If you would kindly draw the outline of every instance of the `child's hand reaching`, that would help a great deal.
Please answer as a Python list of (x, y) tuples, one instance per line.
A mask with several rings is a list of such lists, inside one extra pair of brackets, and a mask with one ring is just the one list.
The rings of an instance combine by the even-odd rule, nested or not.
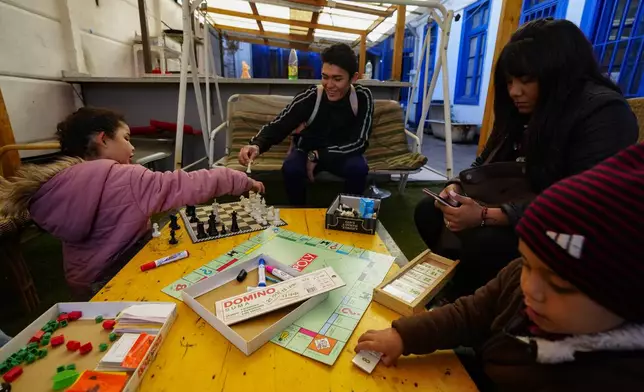
[(265, 188), (263, 183), (258, 181), (253, 180), (251, 179), (253, 183), (251, 190), (257, 193), (265, 193)]
[(388, 329), (376, 331), (370, 330), (364, 333), (359, 339), (354, 351), (357, 353), (364, 350), (379, 352), (383, 354), (381, 358), (382, 363), (387, 367), (393, 365), (402, 354), (404, 349), (403, 341), (396, 329), (392, 328), (388, 328)]

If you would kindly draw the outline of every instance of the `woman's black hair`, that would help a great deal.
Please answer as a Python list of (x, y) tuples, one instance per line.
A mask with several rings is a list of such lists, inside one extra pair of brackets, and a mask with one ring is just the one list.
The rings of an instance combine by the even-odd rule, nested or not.
[[(593, 52), (592, 46), (583, 33), (574, 23), (566, 20), (553, 20), (549, 18), (531, 21), (520, 27), (512, 36), (510, 41), (503, 49), (498, 60), (494, 75), (495, 96), (494, 107), (495, 120), (493, 133), (490, 138), (490, 146), (496, 146), (514, 132), (522, 132), (527, 118), (520, 114), (509, 94), (506, 83), (510, 77), (526, 77), (539, 83), (539, 95), (535, 108), (527, 124), (526, 163), (529, 177), (545, 179), (544, 172), (555, 173), (563, 158), (560, 149), (568, 135), (563, 129), (561, 120), (567, 117), (568, 103), (574, 100), (582, 91), (587, 82), (592, 82), (621, 93), (620, 88), (601, 72)], [(549, 181), (537, 181), (536, 188), (544, 188), (550, 185)]]
[(342, 43), (340, 44), (336, 44), (329, 47), (324, 50), (321, 56), (323, 63), (326, 63), (337, 66), (347, 71), (349, 75), (350, 80), (358, 70), (358, 60), (356, 55), (349, 45)]
[(92, 138), (99, 132), (104, 132), (108, 138), (112, 138), (115, 136), (117, 129), (125, 123), (124, 117), (120, 114), (110, 110), (101, 108), (83, 107), (66, 117), (64, 121), (60, 122), (57, 126), (57, 130), (56, 134), (61, 146), (61, 152), (68, 156), (86, 158), (95, 156), (96, 152), (96, 147)]

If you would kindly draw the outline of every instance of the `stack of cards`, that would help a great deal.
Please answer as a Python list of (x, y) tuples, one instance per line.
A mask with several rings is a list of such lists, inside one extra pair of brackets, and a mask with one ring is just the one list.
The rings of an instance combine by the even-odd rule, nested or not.
[(434, 282), (444, 274), (446, 270), (425, 262), (418, 264), (404, 274), (387, 285), (382, 289), (386, 292), (410, 304), (417, 298), (421, 296), (426, 290), (434, 284)]

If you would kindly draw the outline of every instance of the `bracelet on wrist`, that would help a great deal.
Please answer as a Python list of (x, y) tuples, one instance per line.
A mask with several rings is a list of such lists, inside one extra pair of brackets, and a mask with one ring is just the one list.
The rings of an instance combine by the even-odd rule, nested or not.
[(483, 206), (481, 212), (481, 227), (485, 227), (486, 225), (486, 220), (488, 211), (488, 207)]

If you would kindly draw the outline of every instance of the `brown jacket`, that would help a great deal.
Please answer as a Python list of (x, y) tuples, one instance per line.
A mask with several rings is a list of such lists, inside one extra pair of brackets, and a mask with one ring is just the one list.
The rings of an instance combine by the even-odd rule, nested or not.
[(404, 354), (427, 354), (440, 349), (450, 349), (460, 346), (474, 347), (488, 376), (501, 391), (644, 391), (644, 325), (629, 324), (609, 332), (592, 335), (577, 335), (554, 341), (533, 337), (517, 326), (525, 323), (523, 297), (519, 284), (521, 269), (521, 260), (515, 260), (502, 270), (496, 278), (470, 296), (460, 298), (456, 302), (413, 317), (407, 317), (394, 321), (392, 325), (400, 334), (404, 343)]

